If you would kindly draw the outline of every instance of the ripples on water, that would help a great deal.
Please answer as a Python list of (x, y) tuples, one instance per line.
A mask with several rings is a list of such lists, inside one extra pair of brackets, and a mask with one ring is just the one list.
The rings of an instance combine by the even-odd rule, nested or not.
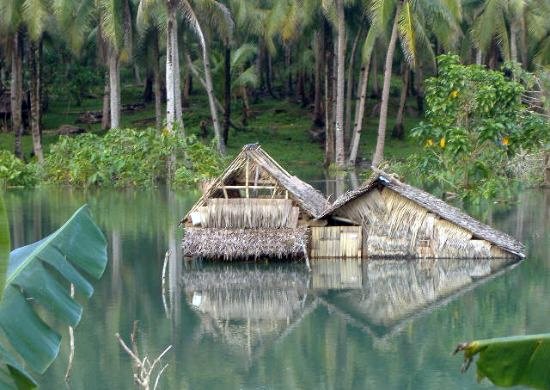
[[(78, 206), (87, 202), (110, 242), (110, 263), (91, 300), (85, 303), (84, 317), (76, 332), (76, 354), (71, 383), (73, 389), (109, 389), (132, 388), (131, 363), (116, 343), (114, 333), (129, 336), (134, 319), (140, 320), (140, 343), (150, 355), (156, 355), (168, 344), (175, 346), (166, 359), (169, 367), (161, 381), (162, 389), (257, 389), (350, 389), (354, 388), (429, 389), (492, 387), (488, 382), (477, 385), (474, 372), (459, 373), (461, 358), (450, 356), (454, 346), (460, 341), (516, 334), (550, 332), (550, 260), (549, 255), (550, 191), (524, 193), (516, 205), (471, 211), (480, 219), (523, 240), (528, 246), (528, 259), (518, 264), (486, 260), (437, 260), (315, 261), (310, 274), (303, 264), (266, 263), (218, 264), (182, 261), (179, 249), (181, 231), (175, 225), (197, 198), (197, 193), (179, 194), (163, 191), (117, 191), (85, 192), (66, 190), (43, 189), (34, 191), (11, 191), (5, 195), (15, 247), (42, 238), (67, 219)], [(43, 389), (63, 388), (68, 349), (64, 343), (60, 356), (40, 381)], [(162, 296), (161, 273), (165, 251), (170, 248), (173, 254), (170, 258), (164, 301)]]

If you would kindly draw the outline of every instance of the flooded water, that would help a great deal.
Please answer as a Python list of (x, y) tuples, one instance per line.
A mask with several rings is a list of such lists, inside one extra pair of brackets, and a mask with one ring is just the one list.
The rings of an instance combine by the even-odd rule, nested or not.
[[(314, 262), (310, 273), (303, 264), (264, 263), (223, 265), (183, 262), (179, 248), (182, 232), (175, 226), (199, 195), (193, 192), (143, 191), (108, 191), (84, 192), (67, 189), (43, 189), (32, 191), (10, 191), (5, 196), (15, 246), (21, 246), (39, 239), (57, 228), (83, 203), (89, 204), (96, 220), (108, 237), (110, 257), (107, 272), (95, 286), (95, 295), (84, 306), (83, 320), (76, 330), (76, 353), (70, 384), (71, 389), (118, 389), (133, 388), (131, 361), (116, 342), (115, 333), (119, 332), (128, 341), (134, 319), (139, 321), (139, 342), (142, 352), (153, 358), (168, 345), (174, 346), (163, 361), (169, 365), (159, 383), (160, 389), (352, 389), (377, 388), (400, 389), (464, 389), (493, 387), (487, 380), (477, 385), (473, 366), (465, 375), (460, 373), (461, 357), (450, 355), (457, 343), (474, 339), (520, 334), (550, 332), (550, 191), (531, 191), (522, 195), (518, 204), (469, 211), (478, 218), (521, 239), (528, 247), (528, 259), (516, 265), (482, 260), (448, 260), (344, 262), (334, 261)], [(65, 388), (64, 376), (68, 358), (67, 331), (63, 330), (64, 341), (60, 355), (45, 375), (38, 377), (42, 389)], [(167, 267), (164, 288), (161, 278), (166, 249), (172, 250)]]

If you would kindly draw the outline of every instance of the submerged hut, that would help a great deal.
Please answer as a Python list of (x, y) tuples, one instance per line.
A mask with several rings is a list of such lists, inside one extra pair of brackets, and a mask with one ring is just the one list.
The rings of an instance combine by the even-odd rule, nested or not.
[(229, 260), (233, 259), (268, 258), (302, 258), (307, 256), (309, 232), (307, 228), (320, 223), (316, 218), (330, 206), (324, 196), (308, 184), (291, 175), (256, 144), (244, 145), (240, 153), (220, 176), (208, 188), (182, 221), (185, 229), (183, 244), (184, 256)]
[(514, 238), (476, 220), (457, 208), (424, 191), (401, 182), (380, 170), (360, 187), (343, 195), (335, 201), (333, 205), (322, 213), (319, 218), (327, 221), (327, 227), (312, 227), (312, 257), (327, 257), (338, 251), (338, 245), (350, 245), (346, 230), (339, 231), (331, 226), (344, 224), (360, 229), (355, 231), (356, 239), (361, 242), (362, 256), (385, 258), (525, 258), (524, 246)]
[(205, 190), (203, 195), (182, 220), (184, 227), (183, 251), (185, 256), (229, 260), (235, 259), (284, 258), (288, 259), (317, 258), (510, 258), (518, 259), (525, 257), (523, 245), (512, 237), (478, 221), (456, 208), (426, 192), (406, 184), (380, 171), (360, 187), (343, 195), (330, 205), (323, 195), (308, 184), (291, 175), (256, 144), (246, 145), (224, 172)]

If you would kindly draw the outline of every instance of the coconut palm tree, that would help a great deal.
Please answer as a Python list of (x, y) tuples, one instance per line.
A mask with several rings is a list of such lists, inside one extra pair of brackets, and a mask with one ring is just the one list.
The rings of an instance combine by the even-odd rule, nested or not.
[(417, 47), (421, 48), (430, 58), (434, 57), (427, 31), (427, 26), (440, 42), (448, 42), (449, 38), (457, 40), (460, 29), (458, 24), (461, 14), (461, 7), (458, 0), (445, 1), (441, 0), (432, 1), (422, 0), (415, 1), (407, 0), (373, 0), (370, 6), (370, 10), (373, 28), (383, 33), (387, 26), (391, 26), (391, 31), (387, 49), (384, 70), (384, 75), (377, 140), (376, 146), (372, 161), (372, 166), (378, 166), (383, 159), (383, 154), (385, 141), (389, 100), (390, 82), (392, 74), (393, 57), (398, 39), (400, 40), (404, 56), (412, 69), (418, 56)]
[(120, 62), (130, 58), (132, 50), (132, 23), (133, 17), (131, 11), (129, 0), (97, 0), (100, 20), (101, 32), (107, 44), (107, 54), (109, 74), (110, 109), (111, 129), (120, 127), (121, 96), (120, 85)]
[(15, 0), (5, 0), (0, 3), (0, 32), (7, 37), (7, 46), (11, 62), (11, 73), (10, 92), (11, 104), (10, 108), (11, 114), (12, 130), (15, 136), (14, 149), (15, 155), (22, 159), (23, 156), (21, 140), (23, 132), (22, 110), (23, 90), (23, 27), (22, 2)]

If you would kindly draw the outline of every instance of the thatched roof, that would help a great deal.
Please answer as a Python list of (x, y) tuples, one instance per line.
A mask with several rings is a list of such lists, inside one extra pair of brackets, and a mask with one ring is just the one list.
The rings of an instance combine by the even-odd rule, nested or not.
[(216, 194), (228, 179), (230, 179), (239, 173), (245, 166), (248, 161), (256, 166), (260, 168), (273, 178), (282, 188), (288, 191), (290, 197), (304, 210), (312, 217), (316, 217), (322, 213), (330, 205), (323, 195), (310, 185), (302, 181), (295, 176), (291, 175), (284, 169), (270, 156), (263, 150), (259, 144), (249, 144), (244, 146), (241, 151), (218, 178), (214, 180), (208, 189), (191, 209), (184, 218), (182, 222), (186, 220), (190, 214), (206, 204), (207, 200)]
[(362, 185), (356, 189), (349, 191), (336, 200), (333, 204), (322, 213), (318, 218), (323, 218), (337, 211), (339, 208), (375, 188), (382, 186), (388, 188), (437, 215), (441, 218), (453, 223), (471, 232), (475, 238), (480, 238), (486, 240), (499, 247), (522, 258), (525, 258), (525, 249), (524, 245), (509, 235), (480, 222), (459, 209), (424, 191), (404, 183), (396, 179), (384, 172), (381, 171), (374, 174)]
[(306, 227), (291, 229), (287, 228), (273, 229), (229, 229), (207, 228), (186, 228), (183, 243), (184, 256), (195, 257), (202, 257), (212, 259), (222, 259), (226, 260), (237, 259), (286, 258), (303, 259), (307, 253), (307, 244), (308, 236)]

